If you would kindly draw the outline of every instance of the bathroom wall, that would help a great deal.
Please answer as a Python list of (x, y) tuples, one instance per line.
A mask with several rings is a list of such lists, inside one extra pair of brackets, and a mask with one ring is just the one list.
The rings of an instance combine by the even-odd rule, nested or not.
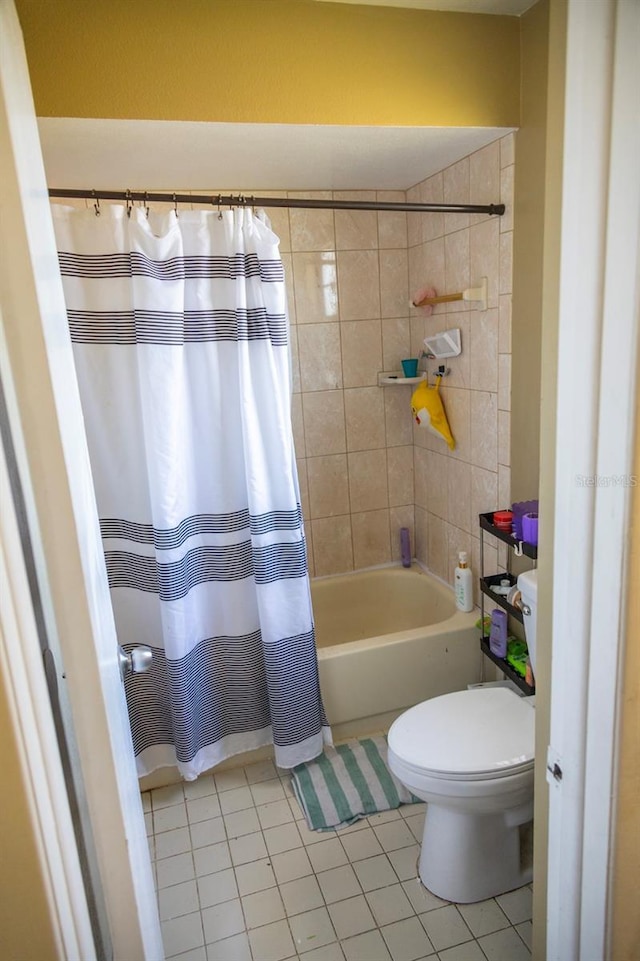
[[(481, 566), (477, 514), (509, 504), (512, 207), (515, 139), (511, 134), (408, 190), (406, 199), (418, 202), (506, 202), (505, 216), (302, 210), (270, 210), (274, 228), (281, 238), (288, 280), (294, 364), (294, 426), (312, 575), (320, 576), (398, 560), (400, 527), (410, 527), (416, 556), (439, 577), (452, 581), (458, 550), (468, 550), (475, 571)], [(451, 453), (441, 438), (413, 425), (410, 410), (411, 386), (377, 387), (378, 371), (399, 370), (402, 357), (419, 355), (425, 335), (456, 326), (462, 330), (463, 355), (449, 361), (451, 372), (440, 388), (457, 446)], [(485, 313), (472, 303), (441, 305), (429, 317), (409, 306), (410, 292), (430, 283), (440, 292), (455, 292), (477, 284), (481, 277), (488, 277), (488, 309)], [(391, 200), (405, 197), (401, 192), (333, 193), (334, 198)], [(486, 569), (495, 571), (499, 562), (495, 540), (485, 537)]]
[(519, 116), (519, 21), (516, 17), (291, 0), (214, 0), (180, 0), (178, 17), (174, 0), (96, 0), (80, 3), (75, 0), (17, 0), (38, 116), (274, 123), (517, 127)]
[[(481, 570), (477, 514), (510, 504), (511, 299), (515, 138), (513, 133), (462, 160), (406, 192), (409, 200), (486, 203), (499, 200), (507, 204), (504, 217), (462, 214), (408, 215), (409, 279), (412, 293), (428, 283), (444, 294), (476, 286), (484, 275), (488, 280), (488, 309), (482, 312), (474, 302), (437, 305), (432, 315), (419, 320), (420, 312), (413, 310), (414, 341), (454, 326), (461, 329), (463, 351), (460, 357), (447, 360), (451, 372), (442, 382), (441, 391), (456, 446), (451, 452), (441, 439), (420, 428), (414, 427), (416, 556), (438, 576), (451, 582), (459, 550), (467, 550), (474, 572)], [(507, 559), (493, 538), (485, 537), (485, 566), (492, 573)], [(437, 366), (432, 360), (428, 366), (431, 371)]]
[[(414, 502), (412, 434), (408, 387), (382, 389), (377, 386), (378, 371), (400, 368), (400, 359), (410, 354), (410, 327), (408, 301), (407, 222), (405, 213), (292, 209), (274, 215), (274, 226), (282, 240), (289, 287), (294, 365), (293, 418), (308, 541), (311, 573), (318, 576), (386, 563), (399, 557), (399, 530), (403, 525), (413, 529)], [(333, 192), (336, 199), (405, 200), (404, 192)]]

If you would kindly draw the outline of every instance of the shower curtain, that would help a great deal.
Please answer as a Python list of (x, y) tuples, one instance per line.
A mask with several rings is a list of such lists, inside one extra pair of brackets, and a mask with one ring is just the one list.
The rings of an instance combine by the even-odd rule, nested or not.
[(188, 780), (228, 757), (274, 741), (277, 765), (288, 768), (318, 755), (330, 735), (321, 702), (303, 527), (290, 419), (290, 364), (284, 273), (276, 236), (252, 210), (153, 212), (105, 205), (100, 212), (53, 205), (54, 222), (118, 638), (125, 650), (144, 643), (154, 650), (150, 672), (128, 676), (125, 687), (139, 775), (175, 764)]

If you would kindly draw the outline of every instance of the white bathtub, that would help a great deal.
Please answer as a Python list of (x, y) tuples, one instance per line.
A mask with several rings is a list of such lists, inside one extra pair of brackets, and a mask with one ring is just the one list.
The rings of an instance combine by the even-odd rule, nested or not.
[(377, 718), (383, 727), (404, 709), (428, 698), (460, 689), (479, 680), (481, 656), (475, 623), (478, 614), (464, 614), (456, 610), (452, 591), (414, 564), (410, 569), (397, 566), (316, 579), (311, 584), (322, 695), (329, 722), (334, 727), (356, 721), (364, 721), (363, 730), (371, 729), (371, 719)]

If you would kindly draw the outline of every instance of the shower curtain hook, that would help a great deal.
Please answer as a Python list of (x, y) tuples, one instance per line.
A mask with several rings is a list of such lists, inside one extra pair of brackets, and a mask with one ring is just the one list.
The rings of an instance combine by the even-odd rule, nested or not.
[(176, 195), (174, 192), (173, 196), (174, 208), (174, 212), (177, 219), (179, 218), (178, 207)]
[(94, 199), (94, 206), (95, 214), (98, 218), (101, 214), (99, 197), (97, 197), (95, 190), (92, 190), (92, 195)]
[(222, 195), (218, 193), (218, 200), (217, 198), (218, 208), (218, 219), (222, 221), (223, 217), (221, 210)]
[(146, 191), (145, 190), (144, 195), (143, 205), (147, 219), (148, 221), (149, 215), (148, 196), (148, 192)]
[(130, 189), (126, 189), (126, 209), (127, 217), (130, 219), (133, 207), (133, 203)]

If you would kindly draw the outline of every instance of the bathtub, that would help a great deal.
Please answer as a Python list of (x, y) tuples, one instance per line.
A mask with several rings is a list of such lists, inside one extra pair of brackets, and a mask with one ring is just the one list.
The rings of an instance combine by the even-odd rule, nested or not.
[(457, 612), (452, 590), (414, 564), (410, 569), (396, 566), (314, 579), (311, 584), (322, 695), (329, 722), (337, 736), (385, 727), (406, 708), (428, 698), (464, 688), (480, 679), (481, 655), (475, 623), (479, 615)]

